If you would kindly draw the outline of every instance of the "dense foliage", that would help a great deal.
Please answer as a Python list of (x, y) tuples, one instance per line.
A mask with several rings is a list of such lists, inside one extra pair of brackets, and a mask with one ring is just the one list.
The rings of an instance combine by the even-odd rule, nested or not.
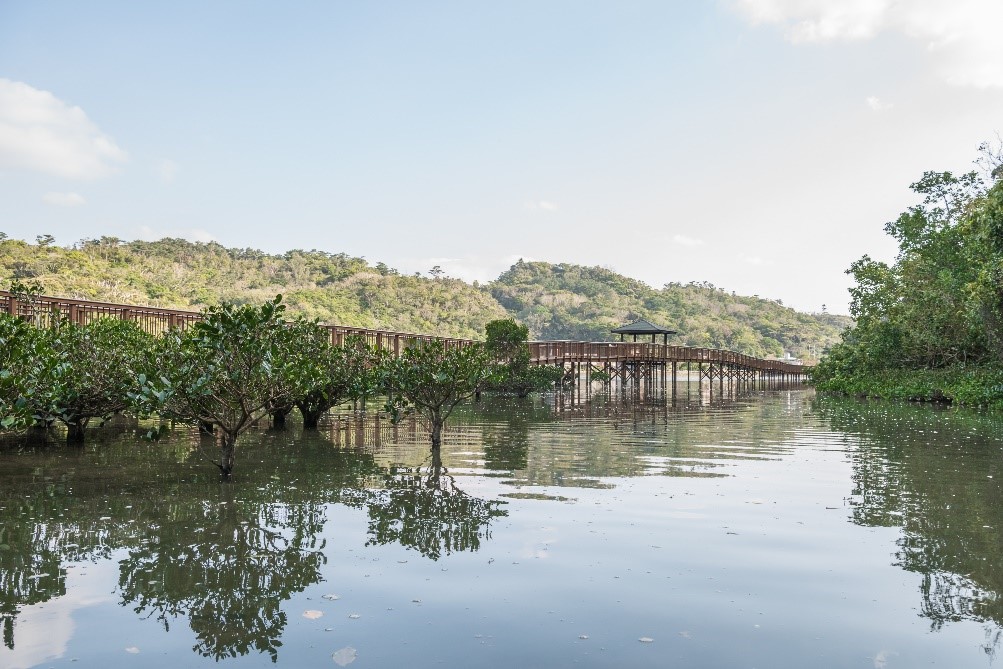
[(93, 418), (104, 419), (129, 407), (129, 395), (138, 388), (137, 380), (146, 370), (146, 353), (153, 339), (132, 322), (102, 319), (83, 325), (63, 321), (50, 328), (41, 328), (4, 314), (0, 319), (0, 427), (17, 430), (32, 425), (48, 426), (57, 421), (67, 426), (67, 441), (83, 441), (85, 428)]
[(820, 388), (866, 395), (915, 399), (950, 400), (972, 405), (1003, 405), (1003, 180), (987, 188), (975, 171), (958, 177), (948, 172), (927, 172), (911, 188), (924, 199), (884, 227), (899, 242), (899, 254), (892, 265), (864, 256), (847, 270), (855, 279), (850, 310), (858, 322), (828, 354), (815, 371), (814, 378)]
[(332, 344), (330, 330), (301, 316), (287, 322), (281, 295), (259, 306), (224, 304), (203, 310), (202, 320), (185, 329), (173, 328), (157, 337), (142, 332), (135, 322), (104, 317), (82, 326), (61, 320), (48, 328), (0, 313), (0, 430), (16, 431), (32, 425), (45, 428), (57, 420), (65, 423), (69, 440), (82, 440), (89, 419), (126, 411), (199, 425), (205, 433), (214, 433), (220, 446), (220, 461), (214, 462), (226, 479), (233, 473), (237, 441), (241, 434), (269, 415), (279, 424), (294, 407), (299, 408), (306, 429), (316, 428), (320, 417), (342, 401), (384, 393), (394, 418), (414, 410), (429, 422), (433, 448), (440, 446), (443, 425), (456, 406), (480, 390), (502, 369), (513, 368), (504, 377), (511, 382), (519, 375), (534, 380), (519, 364), (529, 362), (525, 327), (501, 320), (492, 328), (495, 355), (501, 355), (497, 325), (510, 334), (504, 345), (504, 362), (492, 358), (484, 344), (420, 340), (396, 357), (371, 347), (361, 338), (349, 337), (340, 345)]
[(501, 319), (487, 323), (485, 347), (494, 364), (494, 371), (485, 384), (485, 389), (499, 392), (512, 393), (524, 398), (534, 391), (543, 391), (553, 388), (564, 376), (564, 368), (547, 365), (531, 365), (527, 326), (518, 324), (513, 319)]
[(850, 320), (844, 316), (800, 314), (776, 301), (738, 296), (707, 283), (669, 284), (658, 290), (604, 268), (520, 261), (486, 287), (444, 277), (435, 267), (427, 276), (403, 275), (381, 263), (371, 266), (365, 259), (313, 250), (295, 250), (279, 255), (174, 239), (126, 242), (112, 237), (81, 241), (66, 249), (43, 238), (37, 245), (0, 236), (0, 279), (40, 283), (49, 295), (197, 310), (219, 302), (260, 303), (281, 292), (290, 313), (342, 325), (471, 338), (480, 338), (488, 321), (511, 317), (528, 326), (531, 339), (610, 340), (610, 329), (641, 317), (680, 331), (677, 343), (727, 349), (758, 356), (790, 354), (811, 360), (822, 348), (833, 344)]

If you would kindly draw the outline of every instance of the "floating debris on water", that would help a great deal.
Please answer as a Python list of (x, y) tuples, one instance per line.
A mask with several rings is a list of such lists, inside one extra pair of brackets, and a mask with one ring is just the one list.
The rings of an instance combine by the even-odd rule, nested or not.
[(332, 656), (332, 660), (340, 666), (345, 666), (354, 662), (357, 658), (357, 650), (351, 647), (345, 647), (335, 652)]

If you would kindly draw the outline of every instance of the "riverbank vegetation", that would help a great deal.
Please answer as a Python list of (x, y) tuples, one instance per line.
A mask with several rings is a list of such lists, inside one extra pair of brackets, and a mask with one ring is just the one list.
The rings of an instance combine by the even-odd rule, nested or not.
[(141, 330), (135, 322), (105, 317), (82, 325), (63, 319), (46, 326), (0, 313), (0, 432), (14, 433), (30, 429), (45, 432), (57, 421), (65, 425), (67, 442), (83, 442), (88, 422), (122, 413), (197, 425), (205, 435), (214, 435), (219, 447), (219, 461), (211, 460), (226, 479), (233, 473), (239, 436), (269, 417), (274, 427), (283, 427), (287, 415), (296, 408), (301, 412), (304, 430), (317, 429), (320, 418), (337, 404), (378, 396), (385, 398), (385, 408), (395, 420), (414, 411), (427, 422), (433, 452), (440, 447), (442, 430), (454, 407), (480, 391), (517, 392), (522, 396), (552, 386), (559, 374), (530, 375), (526, 329), (510, 320), (492, 321), (487, 327), (491, 349), (484, 343), (418, 339), (396, 357), (371, 346), (359, 337), (349, 337), (339, 345), (332, 344), (330, 330), (299, 315), (287, 321), (281, 295), (259, 305), (225, 303), (202, 310), (202, 319), (185, 329), (172, 328), (156, 337)]
[(0, 285), (14, 280), (39, 283), (48, 295), (199, 311), (216, 303), (259, 304), (282, 293), (288, 313), (339, 325), (479, 339), (489, 321), (510, 318), (527, 326), (529, 339), (581, 339), (597, 341), (613, 340), (610, 329), (643, 318), (680, 332), (672, 343), (730, 350), (758, 357), (790, 355), (812, 361), (823, 348), (838, 342), (839, 333), (851, 322), (847, 316), (799, 313), (775, 300), (742, 296), (707, 283), (668, 284), (658, 289), (605, 268), (520, 261), (488, 285), (472, 284), (446, 276), (436, 267), (426, 275), (403, 274), (383, 263), (333, 252), (294, 250), (279, 254), (176, 239), (128, 242), (112, 237), (82, 240), (65, 249), (43, 234), (33, 243), (8, 238), (0, 232)]
[(813, 379), (818, 389), (885, 398), (954, 402), (962, 405), (1003, 407), (1003, 165), (998, 154), (983, 146), (986, 180), (974, 171), (957, 177), (949, 172), (928, 172), (910, 187), (923, 199), (884, 227), (899, 243), (899, 254), (891, 264), (864, 256), (848, 269), (857, 284), (851, 289), (851, 313), (857, 322), (829, 352), (815, 369)]

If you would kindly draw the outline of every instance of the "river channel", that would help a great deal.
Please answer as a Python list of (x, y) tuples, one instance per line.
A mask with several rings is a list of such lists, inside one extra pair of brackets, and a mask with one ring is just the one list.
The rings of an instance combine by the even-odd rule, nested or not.
[(254, 430), (238, 444), (234, 482), (222, 484), (196, 431), (178, 429), (156, 444), (136, 437), (146, 427), (122, 422), (91, 430), (85, 447), (0, 442), (0, 667), (269, 667), (799, 667), (992, 667), (1001, 649), (1003, 617), (1003, 423), (996, 415), (830, 397), (799, 389), (760, 392), (738, 397), (679, 396), (674, 403), (561, 397), (485, 398), (451, 418), (440, 459), (432, 459), (419, 426), (338, 413), (311, 434), (291, 420), (287, 430)]

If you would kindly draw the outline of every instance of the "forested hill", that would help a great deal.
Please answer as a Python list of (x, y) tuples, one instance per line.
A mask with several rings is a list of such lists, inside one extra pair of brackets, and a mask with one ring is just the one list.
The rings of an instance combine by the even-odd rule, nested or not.
[(490, 285), (491, 294), (518, 320), (526, 324), (534, 336), (544, 339), (602, 340), (611, 338), (610, 329), (638, 319), (644, 319), (680, 332), (675, 341), (687, 345), (729, 349), (758, 357), (781, 356), (786, 352), (798, 357), (814, 358), (825, 348), (838, 341), (840, 332), (853, 322), (848, 317), (826, 314), (804, 314), (783, 306), (780, 302), (736, 295), (707, 283), (668, 284), (659, 290), (601, 267), (519, 261)]
[(277, 256), (252, 249), (226, 248), (216, 243), (200, 243), (177, 239), (125, 242), (107, 237), (97, 240), (84, 240), (67, 249), (52, 245), (35, 245), (12, 239), (0, 242), (0, 277), (5, 285), (12, 278), (38, 280), (47, 294), (86, 299), (197, 310), (224, 301), (240, 303), (261, 302), (281, 293), (290, 311), (342, 325), (475, 338), (483, 337), (486, 323), (509, 315), (486, 291), (452, 278), (434, 279), (402, 275), (380, 263), (373, 267), (361, 258), (318, 251), (293, 250)]
[(850, 319), (838, 316), (801, 314), (772, 301), (732, 295), (706, 284), (670, 285), (659, 290), (602, 268), (519, 262), (487, 286), (471, 285), (453, 278), (403, 275), (381, 263), (371, 266), (365, 259), (317, 251), (294, 250), (280, 255), (175, 239), (126, 242), (113, 238), (80, 241), (71, 248), (59, 247), (43, 236), (36, 245), (0, 236), (0, 282), (5, 289), (12, 279), (39, 282), (46, 294), (106, 301), (192, 309), (223, 301), (262, 301), (282, 292), (291, 311), (337, 324), (465, 337), (482, 337), (487, 321), (511, 316), (528, 325), (534, 338), (610, 340), (610, 328), (642, 317), (680, 331), (679, 343), (724, 348), (759, 356), (791, 354), (805, 357), (836, 341)]

